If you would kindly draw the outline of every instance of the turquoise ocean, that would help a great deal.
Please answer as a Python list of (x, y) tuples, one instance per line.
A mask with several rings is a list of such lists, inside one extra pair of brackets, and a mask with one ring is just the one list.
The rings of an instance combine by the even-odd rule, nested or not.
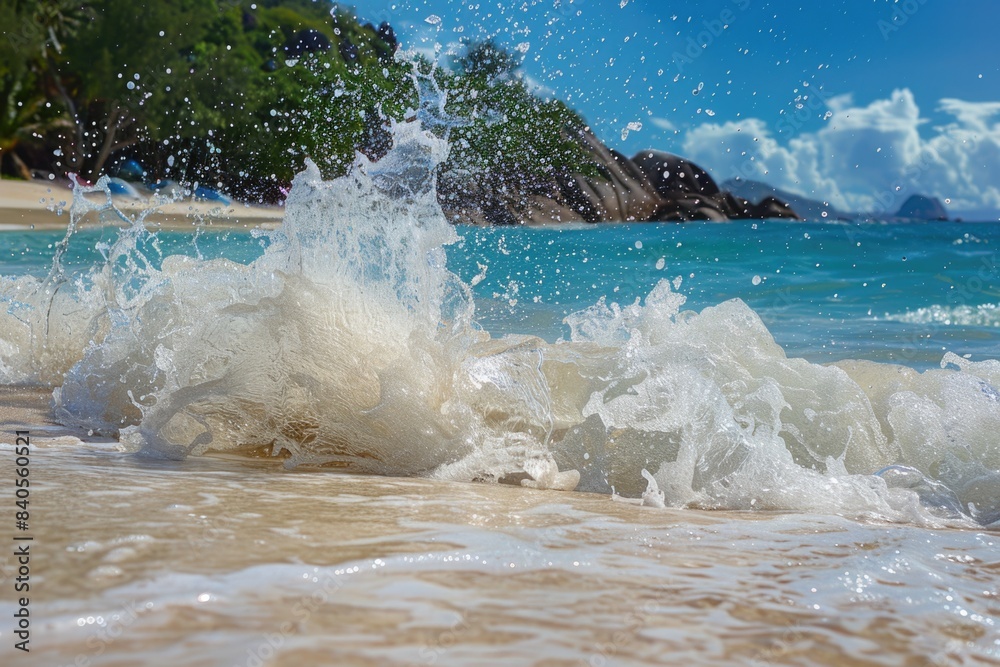
[(670, 664), (680, 657), (699, 664), (995, 664), (1000, 657), (996, 532), (1000, 521), (1000, 224), (993, 222), (894, 224), (840, 221), (566, 225), (530, 228), (452, 226), (445, 221), (426, 175), (441, 161), (444, 145), (414, 125), (395, 129), (397, 147), (378, 164), (360, 158), (349, 177), (325, 182), (313, 167), (297, 176), (279, 229), (154, 230), (118, 211), (99, 189), (75, 194), (70, 232), (16, 230), (0, 232), (0, 384), (37, 417), (40, 530), (39, 649), (47, 664), (119, 664), (163, 658), (191, 664)]

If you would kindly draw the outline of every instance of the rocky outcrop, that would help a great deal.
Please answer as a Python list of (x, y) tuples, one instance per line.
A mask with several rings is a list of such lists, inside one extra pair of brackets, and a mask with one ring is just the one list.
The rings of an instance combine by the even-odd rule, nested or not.
[(947, 221), (949, 218), (947, 210), (939, 199), (922, 195), (911, 195), (903, 204), (896, 214), (897, 218), (917, 220)]
[(596, 176), (573, 173), (556, 173), (547, 178), (498, 175), (484, 186), (483, 181), (446, 174), (439, 181), (439, 198), (446, 215), (453, 221), (485, 225), (546, 224), (565, 222), (649, 222), (724, 221), (733, 219), (799, 218), (788, 205), (772, 196), (755, 203), (721, 190), (705, 170), (679, 156), (652, 150), (642, 151), (631, 159), (606, 146), (589, 131), (582, 131), (575, 137), (598, 172)]
[(734, 179), (723, 183), (723, 187), (732, 192), (746, 197), (757, 198), (772, 196), (780, 201), (786, 202), (799, 214), (809, 220), (877, 221), (882, 222), (949, 221), (949, 214), (943, 203), (938, 198), (916, 194), (908, 197), (897, 212), (891, 213), (885, 209), (865, 212), (849, 211), (837, 209), (828, 202), (810, 199), (804, 196), (778, 189), (762, 182), (744, 179)]
[(722, 190), (705, 170), (684, 158), (663, 151), (648, 150), (639, 152), (632, 160), (643, 171), (658, 194), (674, 205), (660, 211), (658, 220), (686, 221), (691, 220), (714, 220), (783, 218), (798, 219), (796, 213), (785, 203), (773, 196), (765, 197), (756, 203)]
[(773, 197), (788, 204), (798, 215), (808, 220), (854, 220), (864, 217), (860, 214), (840, 210), (828, 202), (813, 199), (781, 189), (759, 181), (741, 178), (726, 180), (721, 187), (739, 196), (750, 199), (762, 200), (768, 197)]

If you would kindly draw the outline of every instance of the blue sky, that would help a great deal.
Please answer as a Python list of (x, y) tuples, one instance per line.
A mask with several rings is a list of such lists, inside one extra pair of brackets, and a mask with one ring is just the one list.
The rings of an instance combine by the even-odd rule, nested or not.
[(1000, 4), (990, 0), (947, 3), (940, 0), (860, 0), (799, 3), (756, 0), (472, 0), (358, 0), (350, 3), (362, 20), (392, 22), (405, 47), (429, 53), (438, 48), (445, 58), (464, 40), (494, 39), (524, 53), (523, 72), (538, 89), (563, 99), (581, 113), (605, 142), (629, 155), (647, 146), (670, 150), (698, 160), (721, 181), (737, 175), (759, 179), (851, 209), (891, 208), (915, 190), (948, 199), (950, 210), (1000, 210), (1000, 55), (995, 36)]

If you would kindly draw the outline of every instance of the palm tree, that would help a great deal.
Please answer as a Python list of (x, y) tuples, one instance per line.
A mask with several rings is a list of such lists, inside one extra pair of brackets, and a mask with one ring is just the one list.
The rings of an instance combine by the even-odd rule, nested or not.
[(84, 0), (38, 0), (35, 5), (32, 19), (37, 27), (41, 29), (45, 37), (41, 44), (41, 53), (43, 60), (51, 57), (51, 48), (57, 54), (61, 54), (63, 49), (62, 42), (76, 35), (82, 26), (93, 17), (92, 9)]
[(64, 115), (43, 114), (43, 108), (46, 97), (41, 84), (48, 78), (59, 92), (59, 97), (71, 117), (76, 120), (76, 107), (66, 90), (58, 70), (56, 59), (62, 52), (65, 41), (75, 35), (92, 14), (90, 7), (83, 0), (0, 0), (0, 13), (9, 24), (7, 37), (0, 45), (0, 169), (5, 158), (23, 178), (31, 178), (31, 172), (14, 150), (17, 146), (30, 136), (49, 131), (56, 127), (70, 125)]
[(39, 108), (42, 106), (43, 98), (38, 95), (25, 94), (23, 82), (10, 76), (0, 77), (0, 95), (3, 103), (0, 109), (0, 172), (6, 157), (16, 171), (22, 178), (31, 179), (31, 172), (14, 151), (19, 143), (37, 129), (35, 122)]

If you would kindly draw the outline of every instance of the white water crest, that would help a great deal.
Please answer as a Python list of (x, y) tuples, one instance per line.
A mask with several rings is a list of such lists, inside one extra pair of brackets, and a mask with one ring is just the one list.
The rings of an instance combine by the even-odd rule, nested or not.
[[(921, 373), (899, 366), (859, 361), (824, 366), (786, 357), (756, 313), (737, 299), (698, 312), (682, 311), (686, 299), (662, 280), (643, 301), (624, 306), (603, 301), (568, 317), (570, 338), (553, 343), (521, 334), (492, 337), (477, 326), (471, 289), (446, 268), (444, 247), (459, 239), (438, 205), (433, 178), (448, 145), (413, 122), (394, 125), (394, 149), (377, 164), (360, 155), (347, 177), (325, 182), (313, 164), (295, 178), (282, 227), (266, 235), (266, 251), (251, 263), (168, 256), (157, 269), (147, 257), (158, 241), (139, 217), (105, 249), (106, 261), (83, 276), (69, 276), (57, 260), (48, 278), (3, 278), (0, 291), (8, 307), (0, 316), (0, 374), (3, 382), (52, 386), (56, 417), (65, 423), (121, 438), (123, 445), (148, 455), (175, 458), (215, 451), (279, 457), (289, 465), (331, 466), (380, 474), (519, 483), (529, 486), (649, 497), (652, 506), (806, 511), (927, 524), (991, 524), (1000, 518), (1000, 362), (970, 363), (950, 355), (947, 368)], [(115, 214), (110, 202), (97, 206), (77, 193), (73, 220), (96, 208)]]
[(889, 314), (884, 317), (885, 320), (913, 324), (929, 324), (963, 326), (1000, 327), (1000, 307), (996, 304), (981, 304), (976, 306), (963, 305), (953, 306), (934, 305), (917, 309), (903, 313)]

